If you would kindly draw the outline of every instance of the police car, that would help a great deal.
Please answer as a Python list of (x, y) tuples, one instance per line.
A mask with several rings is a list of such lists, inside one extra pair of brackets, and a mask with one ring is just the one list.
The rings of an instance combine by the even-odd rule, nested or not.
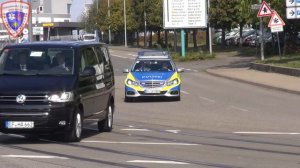
[(169, 97), (175, 100), (180, 101), (180, 92), (181, 80), (180, 73), (184, 71), (184, 69), (177, 69), (168, 52), (162, 51), (142, 51), (137, 53), (138, 55), (133, 64), (131, 69), (125, 69), (123, 73), (128, 73), (128, 74), (125, 80), (125, 101), (131, 101), (135, 98), (144, 97), (159, 97), (157, 96), (165, 97)]

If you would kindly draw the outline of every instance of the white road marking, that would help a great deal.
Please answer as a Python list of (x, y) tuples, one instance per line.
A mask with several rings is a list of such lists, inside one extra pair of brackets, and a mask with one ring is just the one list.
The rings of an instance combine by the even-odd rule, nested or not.
[(246, 112), (250, 111), (244, 108), (242, 108), (235, 106), (231, 106), (231, 108), (241, 111)]
[(140, 129), (128, 128), (124, 128), (126, 129), (122, 129), (120, 130), (127, 131), (150, 131), (152, 130), (146, 129)]
[(116, 55), (113, 54), (112, 56), (118, 57), (121, 58), (128, 59), (128, 57)]
[(190, 163), (180, 162), (172, 161), (168, 161), (160, 160), (162, 161), (147, 160), (130, 160), (132, 161), (127, 161), (125, 162), (132, 163), (144, 163), (159, 164), (171, 164), (186, 165)]
[(186, 69), (184, 70), (191, 71), (191, 69), (190, 69)]
[(291, 133), (277, 132), (232, 132), (235, 134), (251, 134), (266, 135), (300, 135), (300, 133)]
[(203, 100), (208, 101), (212, 103), (215, 103), (216, 101), (206, 97), (199, 96), (197, 97)]
[(70, 158), (55, 156), (48, 156), (32, 155), (1, 155), (2, 158), (24, 158), (39, 159), (68, 159)]
[(131, 125), (127, 126), (130, 128), (134, 128), (135, 127)]
[(86, 143), (96, 143), (113, 144), (124, 144), (141, 145), (162, 145), (179, 146), (198, 146), (198, 144), (186, 143), (167, 143), (151, 142), (125, 142), (109, 141), (97, 141), (89, 140), (91, 141), (86, 140), (85, 141), (81, 141), (81, 142)]
[(181, 90), (181, 94), (182, 93), (189, 95), (191, 93)]
[(180, 132), (182, 130), (165, 130), (166, 132), (170, 132), (176, 134)]
[(200, 72), (197, 70), (192, 70), (195, 72)]

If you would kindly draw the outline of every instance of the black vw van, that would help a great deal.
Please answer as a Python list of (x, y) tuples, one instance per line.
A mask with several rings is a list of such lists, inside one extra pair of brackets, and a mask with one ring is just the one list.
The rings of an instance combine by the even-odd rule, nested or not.
[(108, 49), (106, 45), (98, 42), (67, 41), (50, 41), (48, 42), (37, 42), (9, 45), (3, 48), (0, 57), (0, 132), (6, 133), (27, 134), (62, 133), (66, 141), (80, 141), (82, 133), (83, 119), (90, 119), (94, 121), (98, 121), (98, 130), (111, 132), (113, 124), (115, 85), (113, 67), (110, 58)]

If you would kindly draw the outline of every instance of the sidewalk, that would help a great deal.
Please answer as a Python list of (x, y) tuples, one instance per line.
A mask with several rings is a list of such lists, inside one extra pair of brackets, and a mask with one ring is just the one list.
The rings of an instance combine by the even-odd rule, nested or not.
[(206, 72), (212, 75), (226, 78), (238, 81), (249, 83), (254, 85), (261, 86), (274, 89), (285, 91), (292, 93), (300, 94), (300, 77), (296, 77), (290, 76), (274, 73), (269, 73), (248, 69), (250, 68), (220, 68), (216, 69), (207, 69)]

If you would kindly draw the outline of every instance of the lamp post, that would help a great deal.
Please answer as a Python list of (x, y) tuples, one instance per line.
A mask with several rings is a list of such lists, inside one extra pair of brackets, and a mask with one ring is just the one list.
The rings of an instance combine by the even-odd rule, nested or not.
[(145, 11), (146, 7), (145, 9), (146, 4), (145, 6), (145, 0), (144, 1), (144, 47), (148, 46), (146, 45), (147, 43), (146, 38), (147, 28), (146, 30), (147, 25), (146, 18), (146, 9)]
[(31, 0), (28, 0), (29, 5), (30, 3), (30, 7), (29, 10), (30, 8), (29, 13), (31, 14), (29, 14), (28, 29), (28, 38), (29, 42), (32, 42), (32, 33), (33, 35), (32, 30), (32, 10), (31, 6), (32, 8), (32, 4)]
[[(109, 34), (108, 32), (109, 40), (109, 44), (111, 44), (111, 28), (109, 24)], [(110, 19), (110, 0), (108, 0), (108, 16)]]
[(125, 47), (127, 47), (127, 31), (126, 18), (126, 0), (124, 0), (124, 26), (125, 40)]

